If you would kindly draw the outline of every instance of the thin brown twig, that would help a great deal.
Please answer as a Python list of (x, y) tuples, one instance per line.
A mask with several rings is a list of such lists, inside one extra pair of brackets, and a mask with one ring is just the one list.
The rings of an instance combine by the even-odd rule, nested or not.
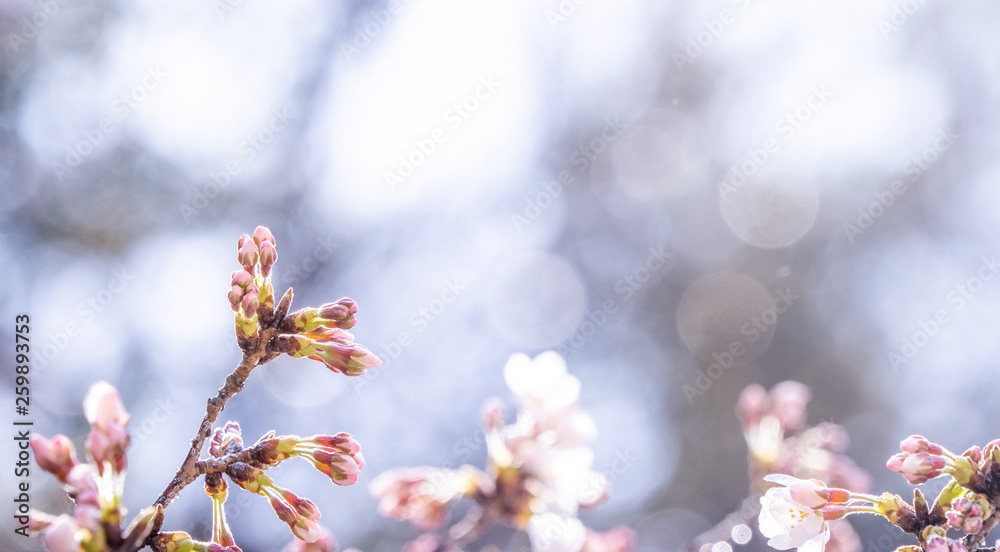
[[(278, 332), (272, 328), (261, 329), (257, 343), (252, 351), (244, 353), (242, 360), (232, 373), (228, 375), (223, 386), (218, 390), (217, 395), (208, 400), (206, 412), (195, 436), (190, 442), (190, 449), (171, 481), (153, 503), (154, 507), (158, 504), (166, 508), (182, 489), (197, 479), (203, 472), (199, 472), (196, 466), (205, 442), (211, 434), (213, 425), (229, 399), (242, 390), (251, 372), (269, 353), (266, 346)], [(155, 524), (149, 537), (137, 550), (152, 543), (160, 529), (160, 524)]]

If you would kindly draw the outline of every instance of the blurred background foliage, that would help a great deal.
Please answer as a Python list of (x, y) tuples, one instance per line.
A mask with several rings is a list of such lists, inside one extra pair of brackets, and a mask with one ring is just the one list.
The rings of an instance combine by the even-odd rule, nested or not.
[[(510, 353), (558, 349), (583, 383), (581, 403), (599, 424), (595, 465), (613, 480), (614, 496), (583, 520), (598, 530), (625, 523), (638, 531), (642, 550), (676, 550), (736, 508), (747, 492), (746, 449), (733, 408), (742, 387), (796, 379), (813, 388), (809, 421), (844, 424), (854, 442), (848, 453), (874, 474), (875, 490), (905, 491), (905, 481), (883, 468), (901, 438), (919, 432), (955, 451), (996, 438), (997, 395), (991, 382), (998, 350), (993, 334), (1000, 308), (996, 114), (1000, 92), (1000, 42), (991, 37), (1000, 12), (996, 2), (727, 0), (714, 2), (571, 0), (333, 2), (8, 0), (0, 4), (0, 251), (4, 342), (12, 343), (13, 314), (30, 313), (34, 343), (32, 410), (36, 431), (84, 440), (83, 393), (98, 378), (118, 386), (132, 415), (133, 443), (125, 501), (133, 514), (152, 501), (172, 475), (211, 395), (238, 360), (226, 294), (238, 234), (266, 224), (277, 238), (276, 289), (292, 285), (299, 308), (351, 296), (361, 305), (356, 337), (387, 362), (359, 380), (335, 375), (314, 363), (283, 358), (260, 369), (221, 417), (239, 421), (249, 442), (264, 433), (352, 432), (369, 462), (358, 485), (336, 489), (306, 466), (281, 470), (279, 482), (317, 502), (341, 544), (372, 552), (396, 550), (416, 533), (405, 524), (381, 519), (365, 485), (385, 469), (405, 465), (482, 465), (486, 456), (476, 413), (485, 398), (508, 398), (501, 370)], [(239, 543), (246, 551), (278, 550), (291, 536), (262, 500), (233, 493), (229, 516)], [(208, 537), (211, 502), (192, 487), (167, 511), (166, 527)], [(909, 541), (882, 524), (856, 522), (865, 550), (887, 550)], [(67, 506), (54, 482), (34, 471), (32, 506), (60, 513)], [(0, 547), (38, 551), (41, 542), (15, 537), (5, 515)], [(490, 537), (502, 550), (523, 550), (525, 538), (503, 531)], [(3, 405), (13, 405), (11, 354), (4, 354)]]

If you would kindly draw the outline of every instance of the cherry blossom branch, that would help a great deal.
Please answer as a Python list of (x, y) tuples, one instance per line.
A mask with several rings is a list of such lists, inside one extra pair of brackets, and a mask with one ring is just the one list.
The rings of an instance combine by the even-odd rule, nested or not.
[[(206, 412), (185, 458), (176, 472), (174, 477), (153, 503), (153, 506), (159, 505), (166, 508), (182, 489), (194, 481), (202, 474), (196, 466), (205, 442), (212, 432), (212, 427), (229, 399), (241, 391), (253, 369), (258, 365), (270, 360), (271, 353), (266, 349), (271, 339), (279, 333), (276, 329), (268, 328), (261, 331), (259, 338), (251, 351), (245, 352), (242, 361), (226, 379), (224, 385), (218, 390), (217, 395), (208, 400)], [(150, 544), (160, 530), (160, 523), (154, 525), (146, 544)]]

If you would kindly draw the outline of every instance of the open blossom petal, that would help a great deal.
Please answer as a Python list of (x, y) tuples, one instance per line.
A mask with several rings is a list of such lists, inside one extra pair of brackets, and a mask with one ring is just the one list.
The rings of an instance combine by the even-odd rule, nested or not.
[(512, 391), (519, 406), (531, 412), (540, 419), (558, 415), (575, 405), (579, 397), (580, 381), (574, 376), (568, 374), (566, 363), (560, 355), (553, 351), (546, 351), (533, 359), (523, 354), (512, 355), (505, 366), (504, 373), (505, 380)]
[(798, 547), (800, 552), (821, 552), (830, 537), (829, 525), (819, 511), (798, 502), (792, 497), (791, 486), (802, 481), (790, 476), (768, 476), (768, 480), (790, 485), (785, 487), (770, 488), (761, 499), (761, 511), (758, 519), (760, 532), (769, 539), (768, 544), (779, 551)]
[(580, 520), (575, 517), (561, 515), (551, 512), (548, 512), (532, 516), (528, 522), (527, 530), (532, 552), (580, 552), (586, 542), (587, 536), (586, 529)]
[(79, 540), (77, 534), (78, 527), (74, 521), (70, 516), (64, 514), (57, 517), (43, 532), (42, 537), (46, 549), (52, 552), (76, 552), (79, 548)]

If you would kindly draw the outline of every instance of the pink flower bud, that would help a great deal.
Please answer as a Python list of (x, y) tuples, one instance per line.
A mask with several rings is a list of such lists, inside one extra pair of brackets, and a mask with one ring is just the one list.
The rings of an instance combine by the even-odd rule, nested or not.
[(902, 462), (901, 470), (897, 470), (912, 484), (921, 484), (940, 475), (946, 464), (945, 458), (938, 456), (933, 456), (927, 452), (920, 452), (913, 454), (908, 454)]
[(757, 425), (769, 407), (770, 403), (770, 397), (766, 390), (758, 384), (751, 384), (742, 391), (738, 399), (736, 409), (738, 417), (744, 430)]
[(242, 289), (246, 289), (253, 284), (254, 278), (252, 271), (244, 270), (240, 270), (238, 271), (234, 271), (232, 275), (232, 285), (240, 287)]
[(795, 381), (783, 381), (771, 389), (770, 396), (773, 402), (772, 414), (777, 417), (783, 429), (787, 431), (798, 429), (805, 421), (807, 403), (811, 398), (811, 392), (808, 386)]
[(286, 491), (283, 495), (286, 500), (300, 516), (311, 519), (318, 519), (321, 517), (321, 513), (315, 503), (307, 499), (299, 497), (291, 493)]
[(259, 259), (259, 253), (257, 247), (247, 234), (242, 234), (238, 241), (238, 261), (243, 268), (248, 272), (253, 274)]
[(54, 475), (60, 482), (65, 483), (67, 475), (74, 466), (78, 464), (73, 445), (69, 438), (64, 435), (57, 435), (50, 439), (38, 434), (33, 434), (29, 441), (36, 461), (42, 469)]
[(356, 323), (355, 315), (358, 309), (356, 302), (352, 299), (345, 297), (334, 303), (323, 304), (320, 308), (318, 314), (319, 318), (336, 327), (341, 329), (348, 330), (352, 328)]
[(227, 295), (227, 299), (228, 299), (232, 309), (235, 313), (239, 311), (241, 301), (243, 296), (244, 290), (238, 286), (233, 285)]
[(961, 526), (961, 528), (965, 533), (970, 534), (975, 534), (982, 530), (983, 526), (983, 522), (982, 518), (976, 517), (968, 517), (965, 521)]
[(307, 543), (314, 543), (322, 536), (322, 532), (318, 523), (314, 520), (306, 518), (300, 518), (294, 523), (290, 524), (291, 531), (295, 537)]
[(88, 504), (100, 506), (100, 498), (98, 485), (93, 466), (89, 464), (78, 464), (68, 473), (66, 484), (68, 488), (68, 492), (77, 504)]
[(894, 455), (887, 461), (886, 466), (889, 470), (896, 472), (901, 473), (902, 471), (903, 464), (908, 454), (902, 453), (898, 453)]
[(129, 415), (124, 406), (117, 390), (110, 384), (104, 381), (99, 381), (92, 385), (84, 400), (84, 410), (86, 418), (93, 427), (100, 427), (112, 425), (125, 426), (129, 419)]
[(209, 454), (216, 457), (221, 457), (227, 454), (240, 452), (243, 448), (244, 444), (241, 435), (241, 429), (238, 423), (234, 421), (228, 421), (223, 428), (216, 428), (209, 443)]
[(311, 460), (315, 468), (330, 477), (333, 483), (343, 486), (351, 485), (357, 482), (360, 472), (364, 465), (363, 455), (359, 452), (353, 455), (344, 455), (327, 450), (318, 450), (305, 457)]
[(270, 230), (266, 227), (262, 226), (258, 226), (253, 233), (253, 242), (259, 247), (262, 243), (267, 242), (273, 246), (277, 244)]
[(266, 278), (270, 275), (271, 269), (277, 258), (276, 250), (273, 243), (264, 241), (259, 246), (259, 260), (261, 268), (261, 275)]
[(492, 432), (500, 431), (504, 426), (506, 414), (503, 402), (499, 398), (491, 397), (484, 402), (480, 409), (480, 417), (483, 426), (487, 431)]
[(983, 457), (983, 453), (981, 448), (977, 446), (972, 446), (962, 454), (977, 464), (981, 462)]
[(925, 548), (926, 552), (950, 552), (949, 539), (936, 535), (932, 535), (927, 539)]
[(973, 505), (972, 501), (968, 498), (963, 496), (961, 497), (957, 497), (952, 500), (950, 505), (951, 509), (963, 515), (970, 513)]
[(333, 435), (316, 435), (301, 441), (308, 446), (315, 446), (325, 448), (331, 448), (343, 454), (353, 455), (361, 450), (361, 446), (354, 438), (351, 434), (343, 432)]
[(269, 502), (279, 520), (293, 525), (300, 517), (293, 507), (278, 497), (273, 496), (269, 498)]
[(245, 316), (252, 317), (256, 314), (259, 307), (259, 303), (258, 299), (259, 295), (257, 289), (247, 290), (243, 297), (240, 306)]
[(903, 452), (910, 453), (928, 452), (934, 455), (939, 455), (943, 453), (943, 449), (940, 445), (930, 442), (922, 436), (918, 435), (911, 435), (901, 442), (900, 447)]
[(69, 516), (64, 514), (57, 517), (43, 532), (42, 537), (46, 549), (50, 552), (77, 552), (80, 548), (80, 541), (77, 535), (78, 528), (75, 522)]

